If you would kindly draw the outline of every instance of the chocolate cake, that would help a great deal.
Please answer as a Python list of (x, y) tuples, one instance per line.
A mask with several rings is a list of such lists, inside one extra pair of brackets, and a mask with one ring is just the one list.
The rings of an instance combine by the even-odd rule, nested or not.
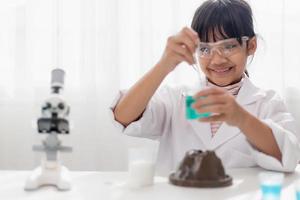
[(187, 152), (183, 160), (180, 164), (177, 171), (173, 173), (169, 176), (169, 180), (172, 184), (180, 186), (193, 187), (221, 187), (228, 186), (232, 184), (232, 178), (226, 174), (221, 161), (216, 155), (214, 151), (209, 151), (203, 152), (200, 150), (192, 150)]

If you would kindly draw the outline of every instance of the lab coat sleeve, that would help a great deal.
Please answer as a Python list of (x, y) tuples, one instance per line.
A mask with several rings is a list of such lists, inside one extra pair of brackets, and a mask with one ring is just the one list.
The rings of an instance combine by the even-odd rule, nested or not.
[(261, 106), (261, 120), (271, 128), (274, 136), (282, 154), (282, 158), (281, 162), (275, 158), (271, 156), (259, 151), (253, 147), (252, 150), (252, 154), (258, 165), (266, 169), (271, 170), (287, 172), (293, 172), (299, 162), (300, 154), (299, 142), (296, 136), (297, 132), (296, 131), (295, 121), (291, 115), (288, 111), (283, 101), (279, 96), (274, 93), (272, 93), (268, 99)]
[(131, 136), (147, 138), (152, 139), (159, 139), (160, 137), (166, 130), (170, 124), (172, 110), (171, 93), (172, 93), (171, 88), (166, 87), (156, 91), (157, 92), (153, 95), (146, 108), (139, 119), (131, 123), (126, 127), (124, 126), (116, 120), (115, 120), (113, 112), (115, 107), (119, 101), (124, 95), (127, 91), (120, 91), (116, 98), (113, 102), (110, 107), (110, 116), (115, 126), (118, 130), (124, 134)]

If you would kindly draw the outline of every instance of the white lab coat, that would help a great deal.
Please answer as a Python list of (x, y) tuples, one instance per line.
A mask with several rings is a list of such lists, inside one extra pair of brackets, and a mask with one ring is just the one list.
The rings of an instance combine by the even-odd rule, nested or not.
[(158, 152), (157, 169), (158, 174), (168, 174), (176, 168), (188, 150), (194, 149), (207, 150), (214, 150), (221, 160), (225, 168), (249, 167), (258, 166), (266, 169), (279, 171), (290, 172), (294, 171), (300, 157), (300, 151), (298, 138), (295, 128), (295, 122), (293, 118), (286, 108), (282, 99), (273, 91), (260, 89), (253, 85), (249, 78), (245, 77), (243, 84), (235, 100), (248, 111), (268, 125), (272, 130), (282, 154), (282, 160), (281, 162), (273, 157), (259, 151), (252, 145), (248, 141), (243, 133), (236, 127), (230, 126), (223, 122), (214, 137), (211, 136), (210, 123), (206, 123), (195, 120), (187, 120), (185, 117), (185, 101), (183, 88), (163, 88), (157, 91), (151, 99), (141, 118), (125, 127), (115, 120), (112, 112), (118, 101), (125, 92), (121, 90), (118, 96), (111, 106), (111, 116), (115, 124), (123, 134), (133, 136), (154, 139), (158, 139), (160, 143)]

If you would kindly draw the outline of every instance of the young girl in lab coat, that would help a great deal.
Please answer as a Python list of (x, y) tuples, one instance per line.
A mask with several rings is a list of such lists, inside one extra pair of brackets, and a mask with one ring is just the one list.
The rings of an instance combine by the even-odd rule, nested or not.
[[(246, 65), (248, 57), (254, 55), (257, 46), (256, 37), (253, 26), (252, 13), (250, 6), (244, 0), (207, 0), (196, 11), (190, 28), (185, 27), (177, 34), (169, 37), (162, 57), (152, 69), (147, 73), (127, 92), (121, 91), (116, 100), (111, 107), (114, 117), (115, 123), (124, 134), (154, 139), (158, 139), (160, 143), (157, 164), (158, 171), (165, 174), (175, 169), (187, 151), (192, 149), (209, 150), (214, 150), (227, 168), (260, 166), (266, 169), (290, 172), (294, 170), (299, 160), (300, 154), (299, 145), (292, 116), (288, 112), (282, 100), (274, 91), (261, 89), (255, 86), (246, 74)], [(192, 107), (200, 113), (210, 112), (214, 114), (209, 117), (196, 120), (187, 120), (185, 116), (185, 94), (183, 89), (165, 88), (157, 90), (164, 78), (175, 69), (178, 64), (185, 61), (191, 65), (195, 62), (193, 55), (196, 49), (199, 44), (198, 60), (202, 70), (206, 77), (205, 84), (209, 86), (193, 95), (196, 100)]]

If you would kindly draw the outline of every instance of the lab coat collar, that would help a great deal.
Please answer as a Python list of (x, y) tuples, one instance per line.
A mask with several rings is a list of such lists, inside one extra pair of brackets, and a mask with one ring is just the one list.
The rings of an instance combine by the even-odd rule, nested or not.
[(247, 76), (245, 76), (243, 81), (243, 85), (241, 87), (236, 99), (237, 102), (242, 105), (246, 105), (251, 104), (266, 96), (266, 92), (263, 90), (255, 86)]
[[(229, 140), (241, 134), (241, 132), (239, 128), (232, 126), (228, 125), (224, 121), (213, 138), (212, 136), (210, 127), (210, 123), (200, 122), (197, 120), (191, 120), (189, 121), (196, 133), (200, 138), (203, 142), (206, 149), (201, 149), (204, 150), (214, 150)], [(260, 89), (253, 84), (248, 77), (244, 77), (243, 84), (238, 94), (236, 99), (239, 104), (245, 106), (254, 103), (260, 99), (266, 96), (266, 92)]]

